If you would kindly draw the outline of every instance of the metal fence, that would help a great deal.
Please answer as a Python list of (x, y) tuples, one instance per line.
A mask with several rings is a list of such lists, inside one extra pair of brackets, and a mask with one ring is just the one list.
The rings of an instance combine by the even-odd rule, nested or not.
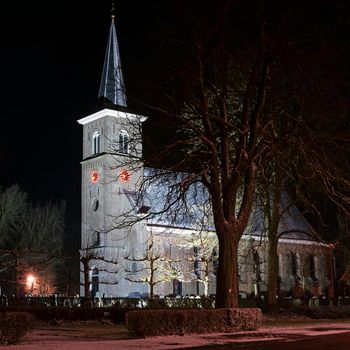
[[(4, 296), (0, 297), (0, 307), (12, 306), (10, 307), (21, 306), (46, 307), (50, 308), (55, 307), (66, 307), (70, 308), (83, 307), (101, 308), (106, 307), (129, 308), (144, 308), (148, 307), (161, 308), (205, 308), (207, 309), (215, 307), (215, 297), (175, 297), (177, 298), (168, 297), (152, 299), (144, 298), (87, 298), (78, 296), (66, 297), (56, 295), (48, 296), (28, 296), (24, 297)], [(337, 306), (350, 305), (350, 297), (340, 297), (334, 301), (323, 298), (310, 298), (298, 299), (288, 298), (281, 298), (277, 301), (277, 305), (283, 307), (291, 305), (302, 305), (315, 306), (332, 305)], [(265, 303), (264, 299), (248, 298), (239, 299), (239, 305), (242, 307), (260, 307), (264, 308)]]

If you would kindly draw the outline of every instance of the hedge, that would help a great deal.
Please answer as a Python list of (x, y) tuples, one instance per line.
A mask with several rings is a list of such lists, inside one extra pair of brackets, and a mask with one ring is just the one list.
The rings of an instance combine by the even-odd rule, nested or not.
[(346, 319), (350, 318), (350, 306), (319, 306), (321, 307), (313, 306), (295, 306), (290, 309), (294, 314), (305, 316), (314, 319), (342, 319), (346, 318)]
[(129, 331), (133, 331), (138, 335), (143, 336), (178, 335), (223, 332), (241, 331), (246, 330), (254, 330), (258, 329), (262, 322), (262, 313), (260, 309), (256, 308), (228, 309), (211, 309), (173, 310), (133, 310), (128, 312), (126, 316), (126, 324)]
[(27, 334), (28, 331), (32, 328), (33, 324), (33, 317), (29, 314), (25, 312), (7, 312), (1, 314), (0, 321), (0, 342), (7, 344), (14, 344), (18, 343), (23, 336)]

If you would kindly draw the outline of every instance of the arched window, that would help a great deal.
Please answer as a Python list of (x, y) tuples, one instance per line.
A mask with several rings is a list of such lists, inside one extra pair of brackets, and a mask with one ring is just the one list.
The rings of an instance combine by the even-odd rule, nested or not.
[(194, 255), (194, 272), (198, 279), (199, 277), (200, 279), (200, 261), (198, 257), (199, 253), (199, 248), (195, 246), (193, 247)]
[(182, 293), (182, 282), (176, 279), (174, 279), (173, 282), (173, 294), (176, 295), (180, 295), (181, 297)]
[(123, 154), (128, 154), (129, 152), (129, 136), (127, 132), (123, 130), (119, 133), (119, 152)]
[(253, 253), (254, 267), (255, 278), (257, 282), (261, 282), (261, 265), (262, 263), (260, 255), (257, 249), (254, 249)]
[(95, 297), (97, 292), (99, 291), (99, 270), (95, 267), (94, 267), (91, 272), (91, 293), (92, 297)]
[(216, 248), (215, 247), (212, 251), (212, 257), (213, 269), (213, 273), (216, 277), (217, 274), (218, 264), (218, 253)]
[(92, 236), (92, 247), (96, 247), (100, 246), (100, 233), (98, 232), (94, 232)]
[(297, 275), (298, 270), (298, 266), (297, 257), (296, 253), (292, 252), (291, 253), (291, 265), (292, 275), (295, 276)]
[(299, 282), (301, 278), (300, 279), (299, 272), (300, 267), (299, 264), (298, 257), (297, 253), (291, 252), (291, 271), (294, 278), (296, 282)]
[(309, 269), (310, 277), (313, 281), (317, 280), (316, 275), (315, 257), (315, 256), (311, 254), (309, 254)]
[(93, 133), (92, 140), (92, 154), (94, 155), (100, 153), (100, 135), (98, 131), (96, 131)]

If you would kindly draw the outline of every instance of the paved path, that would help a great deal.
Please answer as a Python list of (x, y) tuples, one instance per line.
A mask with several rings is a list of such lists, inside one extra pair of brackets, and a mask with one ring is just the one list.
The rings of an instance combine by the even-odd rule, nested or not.
[(259, 350), (262, 343), (270, 344), (270, 349), (273, 343), (279, 343), (279, 349), (281, 346), (281, 342), (297, 342), (303, 339), (309, 339), (316, 337), (339, 334), (350, 335), (350, 320), (341, 322), (316, 322), (313, 324), (300, 324), (292, 326), (270, 327), (263, 327), (256, 331), (232, 333), (224, 333), (197, 335), (158, 337), (151, 337), (143, 339), (113, 340), (89, 340), (89, 341), (69, 339), (63, 336), (57, 335), (53, 336), (48, 333), (38, 331), (34, 332), (22, 343), (18, 345), (6, 346), (0, 346), (0, 349), (15, 350), (104, 350), (134, 350), (141, 349), (145, 350), (150, 349), (157, 350), (180, 349), (190, 349), (196, 347), (214, 349), (233, 348), (237, 346), (247, 349), (254, 344)]

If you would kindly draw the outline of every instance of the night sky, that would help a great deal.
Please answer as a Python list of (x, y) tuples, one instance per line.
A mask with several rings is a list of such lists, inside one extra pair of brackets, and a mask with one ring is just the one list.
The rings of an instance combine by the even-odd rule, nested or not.
[[(0, 183), (3, 187), (17, 183), (28, 192), (33, 200), (66, 199), (68, 207), (68, 223), (70, 231), (79, 232), (80, 214), (80, 163), (82, 151), (82, 126), (75, 121), (96, 111), (98, 92), (110, 22), (111, 1), (100, 1), (88, 2), (77, 0), (68, 2), (60, 1), (54, 3), (42, 2), (12, 2), (1, 9), (0, 31), (1, 39), (0, 71), (1, 77), (1, 119), (0, 158), (1, 172)], [(162, 21), (156, 1), (118, 1), (116, 5), (116, 23), (125, 81), (128, 96), (133, 94), (133, 84), (138, 81), (142, 66), (149, 61), (151, 51), (157, 44), (157, 27)]]

